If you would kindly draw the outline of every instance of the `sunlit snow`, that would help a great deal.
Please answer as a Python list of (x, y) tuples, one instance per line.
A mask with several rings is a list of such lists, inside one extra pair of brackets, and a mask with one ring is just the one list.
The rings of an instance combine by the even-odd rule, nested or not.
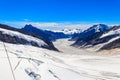
[[(62, 51), (60, 52), (50, 51), (50, 50), (39, 48), (34, 47), (30, 46), (21, 45), (11, 44), (5, 43), (6, 47), (8, 51), (14, 72), (16, 80), (120, 80), (120, 56), (118, 55), (113, 55), (115, 56), (109, 55), (110, 56), (97, 55), (96, 53), (75, 48), (69, 46), (72, 42), (66, 40), (68, 39), (62, 39), (60, 40), (59, 40), (54, 43), (56, 46), (58, 48)], [(3, 42), (0, 42), (0, 65), (0, 80), (13, 80), (13, 79), (10, 68), (8, 62), (3, 44)]]

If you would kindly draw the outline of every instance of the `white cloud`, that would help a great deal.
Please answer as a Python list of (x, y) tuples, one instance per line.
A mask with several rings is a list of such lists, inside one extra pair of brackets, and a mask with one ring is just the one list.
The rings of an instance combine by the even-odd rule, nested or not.
[(58, 25), (58, 23), (54, 23), (54, 22), (49, 23), (45, 22), (47, 23), (35, 22), (28, 22), (28, 24), (31, 24), (37, 27), (54, 27)]

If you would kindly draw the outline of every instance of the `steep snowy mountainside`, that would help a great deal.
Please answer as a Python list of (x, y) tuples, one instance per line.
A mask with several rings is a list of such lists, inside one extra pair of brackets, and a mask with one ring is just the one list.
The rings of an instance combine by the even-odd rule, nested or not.
[[(95, 40), (100, 37), (103, 33), (109, 30), (109, 26), (103, 24), (94, 25), (86, 30), (82, 32), (78, 35), (76, 37), (72, 37), (77, 39), (76, 42), (73, 45), (75, 45), (75, 46), (82, 46), (83, 47), (83, 46), (86, 46), (91, 44), (94, 44), (94, 40)], [(77, 38), (76, 37), (77, 37)]]
[(34, 37), (27, 35), (25, 35), (21, 33), (14, 31), (12, 31), (0, 28), (0, 33), (1, 31), (3, 35), (8, 35), (12, 37), (14, 37), (14, 36), (19, 38), (22, 39), (23, 39), (29, 42), (35, 42), (40, 46), (44, 45), (42, 46), (46, 45), (47, 47), (47, 45), (44, 41)]
[(109, 30), (110, 27), (104, 24), (96, 24), (98, 25), (94, 25), (87, 30), (84, 31), (86, 32), (94, 30), (94, 32), (103, 32), (107, 30)]
[(80, 36), (79, 37), (84, 39), (93, 35), (97, 33), (103, 33), (104, 31), (108, 31), (109, 30), (109, 26), (102, 24), (97, 24), (99, 25), (94, 25), (81, 33), (80, 32)]
[[(96, 50), (108, 50), (118, 48), (120, 47), (120, 41), (119, 43), (120, 39), (120, 26), (114, 26), (109, 28), (106, 26), (105, 28), (105, 25), (97, 25), (99, 26), (95, 25), (94, 26), (83, 32), (84, 33), (79, 34), (77, 41), (73, 44), (73, 46), (83, 48), (88, 48), (93, 47), (97, 48), (95, 47), (96, 45), (98, 49)], [(91, 30), (93, 34), (91, 36)], [(87, 32), (90, 31), (90, 33)], [(87, 38), (86, 36), (87, 34)]]
[(0, 24), (0, 40), (5, 42), (17, 44), (21, 44), (32, 45), (38, 47), (49, 49), (53, 50), (57, 50), (52, 43), (53, 42), (48, 41), (50, 40), (46, 40), (42, 38), (41, 39), (41, 35), (39, 38), (39, 36), (29, 32), (27, 32), (23, 30), (11, 27), (6, 25)]
[(110, 39), (114, 39), (114, 40), (107, 44), (102, 47), (101, 50), (109, 49), (107, 50), (111, 49), (120, 48), (120, 26), (113, 26), (109, 31), (103, 34), (100, 38), (104, 38), (110, 36), (108, 37), (114, 36), (114, 37)]
[(107, 36), (116, 35), (120, 34), (120, 26), (113, 26), (108, 32), (104, 33), (101, 37), (102, 38)]

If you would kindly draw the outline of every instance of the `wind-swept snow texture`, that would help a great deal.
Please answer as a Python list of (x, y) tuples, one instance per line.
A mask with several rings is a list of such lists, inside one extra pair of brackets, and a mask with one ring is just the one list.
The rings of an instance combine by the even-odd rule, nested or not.
[[(69, 46), (71, 43), (72, 42), (62, 39), (63, 40), (58, 40), (58, 41), (54, 43), (62, 52), (57, 52), (31, 46), (24, 45), (20, 45), (5, 43), (5, 45), (7, 49), (11, 64), (12, 64), (12, 68), (13, 68), (16, 80), (120, 80), (120, 55), (114, 56), (105, 57), (107, 56), (89, 55), (93, 53), (91, 53), (87, 51), (82, 51), (84, 50), (79, 49)], [(3, 42), (0, 42), (0, 80), (13, 80), (13, 79), (10, 68), (8, 62), (7, 58), (3, 44)]]
[(48, 45), (43, 41), (41, 40), (31, 36), (27, 35), (17, 32), (5, 29), (0, 28), (0, 31), (4, 34), (6, 34), (12, 36), (17, 36), (19, 38), (26, 40), (30, 42), (32, 41), (36, 42), (39, 46), (44, 45)]

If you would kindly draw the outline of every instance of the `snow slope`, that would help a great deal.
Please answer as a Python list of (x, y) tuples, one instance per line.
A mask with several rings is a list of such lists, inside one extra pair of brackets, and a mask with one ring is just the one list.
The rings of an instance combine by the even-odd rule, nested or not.
[(12, 36), (18, 36), (16, 37), (21, 38), (30, 42), (32, 41), (37, 43), (39, 46), (43, 45), (47, 45), (44, 41), (31, 36), (26, 35), (21, 33), (9, 30), (0, 28), (0, 31), (4, 34), (6, 34)]
[(115, 29), (117, 30), (112, 30), (104, 34), (99, 38), (101, 38), (112, 35), (120, 34), (120, 29)]
[[(23, 45), (18, 45), (5, 43), (6, 48), (7, 48), (10, 59), (10, 61), (12, 65), (13, 71), (14, 71), (16, 80), (120, 80), (120, 68), (119, 70), (120, 64), (120, 57), (119, 55), (113, 56), (105, 56), (95, 55), (96, 53), (83, 50), (79, 49), (69, 46), (69, 45), (74, 42), (67, 41), (67, 39), (63, 39), (59, 40), (54, 43), (61, 51), (61, 52), (50, 51), (50, 50), (39, 48), (31, 46)], [(2, 42), (0, 42), (0, 65), (1, 63), (0, 70), (0, 80), (13, 80), (13, 79), (9, 65), (5, 51), (4, 47)]]

